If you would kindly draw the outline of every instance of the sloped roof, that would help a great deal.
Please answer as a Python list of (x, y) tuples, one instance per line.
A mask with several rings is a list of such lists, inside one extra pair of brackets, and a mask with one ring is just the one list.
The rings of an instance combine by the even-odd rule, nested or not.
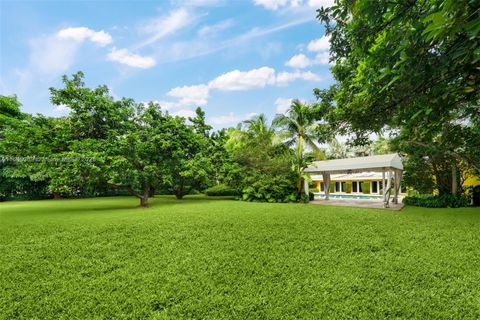
[(349, 173), (368, 172), (398, 169), (403, 170), (403, 167), (401, 159), (399, 155), (395, 153), (395, 154), (378, 155), (372, 156), (351, 158), (319, 161), (314, 162), (303, 171), (309, 173), (315, 173), (319, 174), (326, 173)]
[[(331, 177), (331, 181), (351, 181), (378, 180), (382, 180), (382, 173), (380, 172), (360, 172), (362, 173), (342, 174), (332, 174)], [(311, 175), (311, 179), (314, 181), (323, 181), (323, 175), (319, 174), (321, 175)]]

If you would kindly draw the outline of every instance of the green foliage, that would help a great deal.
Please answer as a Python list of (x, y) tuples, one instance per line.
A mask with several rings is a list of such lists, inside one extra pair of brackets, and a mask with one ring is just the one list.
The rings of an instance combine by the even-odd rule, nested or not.
[(421, 194), (432, 194), (435, 187), (435, 183), (433, 178), (435, 175), (432, 167), (430, 163), (427, 158), (411, 153), (411, 155), (403, 159), (404, 172), (403, 176), (403, 180), (406, 185), (412, 188)]
[(238, 195), (238, 191), (235, 189), (224, 184), (220, 184), (209, 188), (204, 191), (204, 193), (208, 196), (234, 196)]
[(242, 195), (241, 199), (245, 201), (264, 202), (292, 202), (297, 201), (297, 196), (295, 192), (295, 185), (292, 183), (293, 179), (288, 176), (272, 176), (265, 174), (257, 174), (246, 177), (244, 181), (246, 185), (242, 190)]
[(2, 137), (1, 132), (15, 127), (19, 125), (23, 119), (27, 118), (26, 114), (22, 113), (20, 109), (21, 105), (16, 96), (8, 96), (0, 95), (0, 138)]
[(186, 125), (182, 118), (178, 118), (177, 126), (171, 131), (175, 132), (175, 139), (172, 138), (172, 142), (176, 140), (175, 148), (170, 150), (170, 158), (166, 161), (169, 173), (169, 186), (168, 190), (172, 193), (176, 195), (177, 199), (182, 199), (184, 195), (188, 194), (194, 191), (203, 190), (206, 186), (211, 184), (210, 177), (212, 172), (214, 171), (213, 164), (210, 157), (214, 151), (212, 146), (213, 142), (208, 131), (212, 128), (205, 123), (205, 114), (200, 108), (196, 108), (196, 117), (188, 118), (193, 124), (192, 126)]
[(295, 192), (295, 177), (292, 171), (292, 167), (295, 168), (294, 160), (294, 156), (286, 144), (278, 143), (274, 128), (268, 125), (267, 120), (262, 114), (260, 116), (242, 123), (239, 129), (230, 131), (229, 134), (229, 139), (226, 143), (226, 149), (231, 156), (231, 158), (236, 164), (235, 168), (237, 173), (234, 180), (229, 183), (229, 185), (235, 185), (242, 193), (241, 200), (250, 201), (281, 202), (286, 202), (300, 200), (300, 195)]
[(423, 207), (436, 208), (453, 208), (466, 207), (470, 206), (470, 199), (463, 195), (444, 194), (435, 196), (431, 195), (426, 195), (410, 196), (403, 198), (403, 204), (408, 205)]
[(314, 154), (320, 154), (321, 152), (316, 143), (321, 140), (326, 138), (319, 135), (320, 130), (318, 128), (320, 125), (315, 122), (316, 111), (311, 105), (303, 104), (298, 100), (293, 100), (291, 105), (286, 114), (278, 114), (274, 120), (273, 125), (281, 130), (278, 135), (282, 140), (283, 144), (288, 148), (295, 148), (293, 163), (293, 170), (296, 175), (295, 182), (297, 198), (302, 195), (302, 181), (306, 178), (302, 170), (308, 166), (308, 160), (305, 156), (305, 149), (307, 146), (312, 149)]
[[(331, 70), (337, 82), (328, 90), (315, 90), (322, 113), (318, 118), (326, 121), (341, 134), (353, 134), (357, 143), (365, 143), (370, 133), (377, 133), (389, 128), (396, 135), (393, 150), (416, 159), (425, 159), (427, 170), (419, 174), (435, 176), (439, 193), (458, 193), (454, 186), (460, 183), (460, 174), (452, 174), (452, 169), (461, 172), (460, 167), (466, 167), (480, 174), (480, 120), (478, 106), (480, 95), (480, 77), (477, 66), (480, 60), (480, 33), (477, 1), (440, 0), (422, 1), (360, 1), (338, 0), (335, 6), (318, 10), (318, 19), (323, 23), (330, 38), (331, 58), (335, 64)], [(416, 182), (416, 187), (423, 190), (430, 189), (431, 179), (426, 179), (426, 185), (419, 185), (414, 174), (406, 179)], [(385, 148), (375, 148), (380, 152)]]
[[(0, 286), (0, 318), (11, 319), (303, 319), (382, 319), (394, 314), (396, 318), (413, 319), (480, 318), (478, 303), (474, 298), (479, 286), (478, 268), (480, 219), (476, 208), (430, 209), (406, 206), (399, 214), (389, 214), (381, 210), (312, 205), (254, 203), (193, 196), (187, 196), (181, 203), (172, 196), (151, 198), (150, 208), (138, 210), (135, 197), (123, 197), (71, 200), (0, 203)], [(408, 292), (409, 299), (400, 299), (392, 292)]]
[(330, 182), (330, 187), (329, 189), (330, 193), (335, 193), (335, 184), (334, 182)]
[(371, 193), (370, 186), (370, 182), (361, 182), (362, 193), (363, 192), (365, 194), (369, 194)]
[(347, 193), (351, 193), (352, 191), (352, 182), (346, 182), (345, 187), (345, 192)]

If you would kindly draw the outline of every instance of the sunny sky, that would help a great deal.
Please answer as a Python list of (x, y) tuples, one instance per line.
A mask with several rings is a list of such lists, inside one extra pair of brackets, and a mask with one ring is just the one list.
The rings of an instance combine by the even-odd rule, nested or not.
[(61, 76), (81, 70), (85, 73), (87, 86), (106, 84), (115, 98), (130, 97), (140, 102), (154, 100), (171, 113), (186, 116), (191, 115), (198, 104), (206, 111), (208, 121), (217, 128), (232, 126), (256, 114), (265, 113), (271, 120), (277, 112), (284, 112), (292, 98), (313, 101), (312, 88), (326, 88), (333, 82), (329, 71), (329, 40), (323, 36), (324, 29), (315, 18), (317, 7), (331, 5), (332, 0), (192, 0), (148, 1), (11, 1), (0, 0), (0, 95), (18, 95), (25, 112), (57, 116), (66, 114), (68, 109), (55, 107), (49, 101), (48, 87), (61, 85)]

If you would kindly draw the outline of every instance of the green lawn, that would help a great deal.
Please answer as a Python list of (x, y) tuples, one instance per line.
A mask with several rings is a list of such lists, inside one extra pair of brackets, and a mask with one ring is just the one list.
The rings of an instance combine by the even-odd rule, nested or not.
[(0, 318), (71, 319), (145, 319), (197, 318), (218, 319), (267, 319), (414, 318), (423, 319), (446, 318), (463, 318), (472, 319), (480, 317), (480, 209), (428, 209), (409, 207), (399, 212), (297, 204), (263, 204), (189, 197), (180, 202), (169, 197), (156, 197), (149, 209), (137, 208), (138, 199), (123, 197), (74, 200), (17, 202), (0, 203)]

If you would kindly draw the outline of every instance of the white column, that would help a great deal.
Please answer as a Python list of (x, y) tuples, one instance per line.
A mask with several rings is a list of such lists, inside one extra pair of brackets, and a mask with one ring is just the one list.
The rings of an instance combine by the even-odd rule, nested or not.
[(383, 169), (382, 172), (382, 183), (383, 195), (383, 199), (384, 207), (388, 207), (388, 203), (386, 199), (386, 188), (385, 173), (385, 169)]
[(387, 178), (386, 195), (386, 202), (385, 202), (387, 209), (389, 206), (389, 202), (391, 193), (392, 183), (392, 173), (389, 169), (388, 173)]

